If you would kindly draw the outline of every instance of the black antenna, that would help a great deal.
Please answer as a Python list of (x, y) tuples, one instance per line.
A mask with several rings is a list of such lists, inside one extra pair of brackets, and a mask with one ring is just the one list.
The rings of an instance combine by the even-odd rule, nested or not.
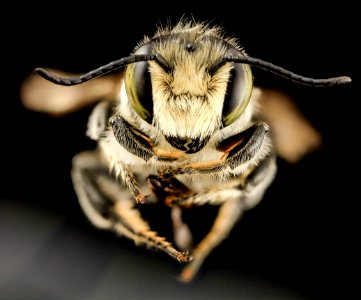
[(324, 79), (316, 79), (302, 76), (294, 73), (283, 68), (268, 62), (264, 61), (260, 59), (249, 57), (231, 56), (227, 56), (223, 58), (227, 62), (242, 63), (247, 64), (261, 68), (292, 81), (302, 84), (317, 87), (324, 87), (338, 85), (346, 84), (351, 82), (351, 78), (346, 76), (337, 77)]
[[(71, 86), (83, 83), (90, 80), (103, 75), (132, 63), (143, 61), (156, 60), (159, 65), (166, 71), (170, 71), (171, 67), (164, 58), (158, 52), (157, 54), (143, 55), (133, 55), (111, 62), (96, 69), (79, 76), (68, 78), (64, 77), (60, 77), (42, 68), (36, 68), (34, 71), (44, 78), (56, 84), (66, 86)], [(301, 76), (271, 63), (255, 58), (243, 56), (226, 56), (217, 63), (217, 68), (226, 62), (240, 63), (247, 64), (261, 68), (292, 81), (302, 84), (317, 87), (323, 87), (346, 84), (351, 82), (351, 78), (346, 76), (323, 79), (317, 79)]]
[(36, 68), (34, 71), (44, 78), (56, 84), (66, 86), (71, 86), (84, 83), (85, 82), (113, 71), (129, 64), (141, 61), (146, 61), (153, 60), (157, 59), (158, 55), (154, 54), (149, 55), (133, 55), (111, 62), (96, 69), (79, 76), (68, 78), (64, 77), (60, 77), (42, 68)]

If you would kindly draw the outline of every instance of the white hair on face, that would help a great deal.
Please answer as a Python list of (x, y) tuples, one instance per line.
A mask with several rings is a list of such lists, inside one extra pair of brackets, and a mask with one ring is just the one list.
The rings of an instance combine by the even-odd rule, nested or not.
[[(154, 37), (160, 37), (164, 35), (173, 35), (174, 37), (155, 42), (153, 51), (162, 55), (164, 59), (172, 65), (172, 72), (165, 72), (159, 64), (153, 61), (148, 64), (152, 80), (155, 124), (164, 135), (191, 138), (203, 138), (211, 136), (216, 130), (220, 129), (222, 122), (222, 114), (223, 104), (232, 65), (227, 63), (220, 67), (215, 74), (210, 74), (209, 70), (219, 59), (227, 54), (228, 46), (221, 39), (221, 30), (216, 27), (209, 27), (201, 22), (196, 24), (180, 22), (173, 29), (160, 29)], [(188, 51), (184, 45), (191, 44), (195, 45), (194, 51)], [(236, 48), (240, 49), (231, 38), (228, 43)]]
[(233, 63), (226, 63), (216, 68), (216, 72), (209, 71), (215, 67), (221, 58), (229, 54), (229, 49), (233, 49), (244, 55), (245, 53), (234, 38), (226, 37), (222, 28), (218, 26), (212, 26), (208, 23), (183, 18), (174, 26), (168, 24), (158, 26), (155, 34), (151, 37), (145, 36), (141, 42), (134, 48), (134, 52), (141, 50), (141, 47), (150, 43), (152, 53), (157, 53), (172, 69), (164, 68), (163, 64), (158, 61), (148, 61), (152, 85), (153, 111), (153, 124), (161, 134), (169, 137), (190, 138), (197, 138), (201, 139), (208, 138), (222, 127), (222, 114), (224, 101), (231, 70), (233, 67)]

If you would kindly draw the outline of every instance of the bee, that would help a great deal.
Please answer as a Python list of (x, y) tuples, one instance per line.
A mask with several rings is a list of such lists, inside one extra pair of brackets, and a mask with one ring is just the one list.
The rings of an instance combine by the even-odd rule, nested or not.
[[(131, 240), (136, 244), (162, 251), (185, 265), (179, 277), (182, 282), (190, 282), (197, 274), (208, 255), (227, 238), (244, 213), (258, 204), (273, 181), (277, 171), (276, 158), (278, 154), (271, 126), (262, 118), (260, 101), (263, 92), (253, 84), (252, 67), (260, 68), (301, 84), (317, 87), (342, 85), (351, 82), (351, 78), (345, 76), (326, 79), (315, 79), (301, 76), (266, 61), (249, 56), (234, 38), (226, 37), (222, 28), (205, 23), (181, 20), (174, 26), (160, 26), (153, 36), (144, 38), (133, 50), (130, 55), (109, 63), (87, 73), (75, 76), (58, 75), (53, 71), (42, 68), (35, 69), (35, 73), (58, 86), (71, 86), (75, 88), (91, 80), (95, 83), (92, 89), (83, 88), (80, 96), (71, 96), (69, 90), (57, 90), (59, 100), (51, 107), (44, 108), (44, 101), (39, 104), (42, 110), (62, 114), (61, 100), (70, 102), (64, 111), (70, 111), (92, 103), (96, 103), (87, 123), (87, 136), (98, 143), (96, 149), (79, 153), (72, 160), (71, 179), (82, 210), (92, 224), (97, 228), (112, 231)], [(192, 232), (181, 216), (184, 210), (205, 205), (218, 206), (218, 213), (210, 230), (198, 244), (193, 245)], [(159, 202), (170, 208), (174, 236), (171, 242), (153, 230), (137, 208), (142, 205), (151, 205)], [(38, 104), (30, 103), (28, 83), (24, 88), (24, 103), (35, 110)], [(110, 97), (106, 90), (114, 91)], [(102, 89), (94, 88), (99, 83)], [(106, 86), (112, 80), (111, 88)]]

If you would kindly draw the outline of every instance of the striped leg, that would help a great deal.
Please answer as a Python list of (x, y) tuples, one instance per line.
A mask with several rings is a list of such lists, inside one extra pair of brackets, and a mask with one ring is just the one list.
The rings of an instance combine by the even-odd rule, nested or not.
[(136, 245), (142, 245), (155, 248), (164, 252), (182, 262), (187, 262), (192, 259), (187, 251), (181, 252), (176, 249), (163, 237), (158, 236), (156, 232), (152, 231), (147, 222), (143, 220), (139, 211), (134, 207), (135, 201), (133, 200), (130, 192), (121, 188), (121, 184), (109, 173), (108, 168), (101, 164), (98, 154), (95, 152), (82, 152), (73, 158), (72, 177), (75, 191), (79, 199), (79, 202), (84, 212), (90, 221), (97, 227), (103, 229), (113, 230), (120, 235), (133, 240)]

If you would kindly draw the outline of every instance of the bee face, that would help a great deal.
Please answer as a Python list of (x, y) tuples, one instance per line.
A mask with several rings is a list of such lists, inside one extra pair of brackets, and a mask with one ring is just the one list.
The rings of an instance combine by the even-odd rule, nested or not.
[(146, 40), (135, 50), (134, 54), (140, 54), (159, 53), (164, 61), (164, 65), (154, 61), (137, 62), (127, 67), (125, 79), (126, 89), (129, 100), (133, 108), (141, 118), (157, 127), (171, 145), (180, 150), (191, 153), (201, 150), (208, 141), (214, 132), (234, 122), (244, 111), (250, 98), (252, 89), (252, 75), (248, 65), (225, 63), (221, 59), (227, 55), (245, 55), (233, 40), (223, 39), (219, 34), (217, 29), (212, 29), (201, 25), (190, 27), (186, 25), (171, 30), (158, 32), (152, 39)]

